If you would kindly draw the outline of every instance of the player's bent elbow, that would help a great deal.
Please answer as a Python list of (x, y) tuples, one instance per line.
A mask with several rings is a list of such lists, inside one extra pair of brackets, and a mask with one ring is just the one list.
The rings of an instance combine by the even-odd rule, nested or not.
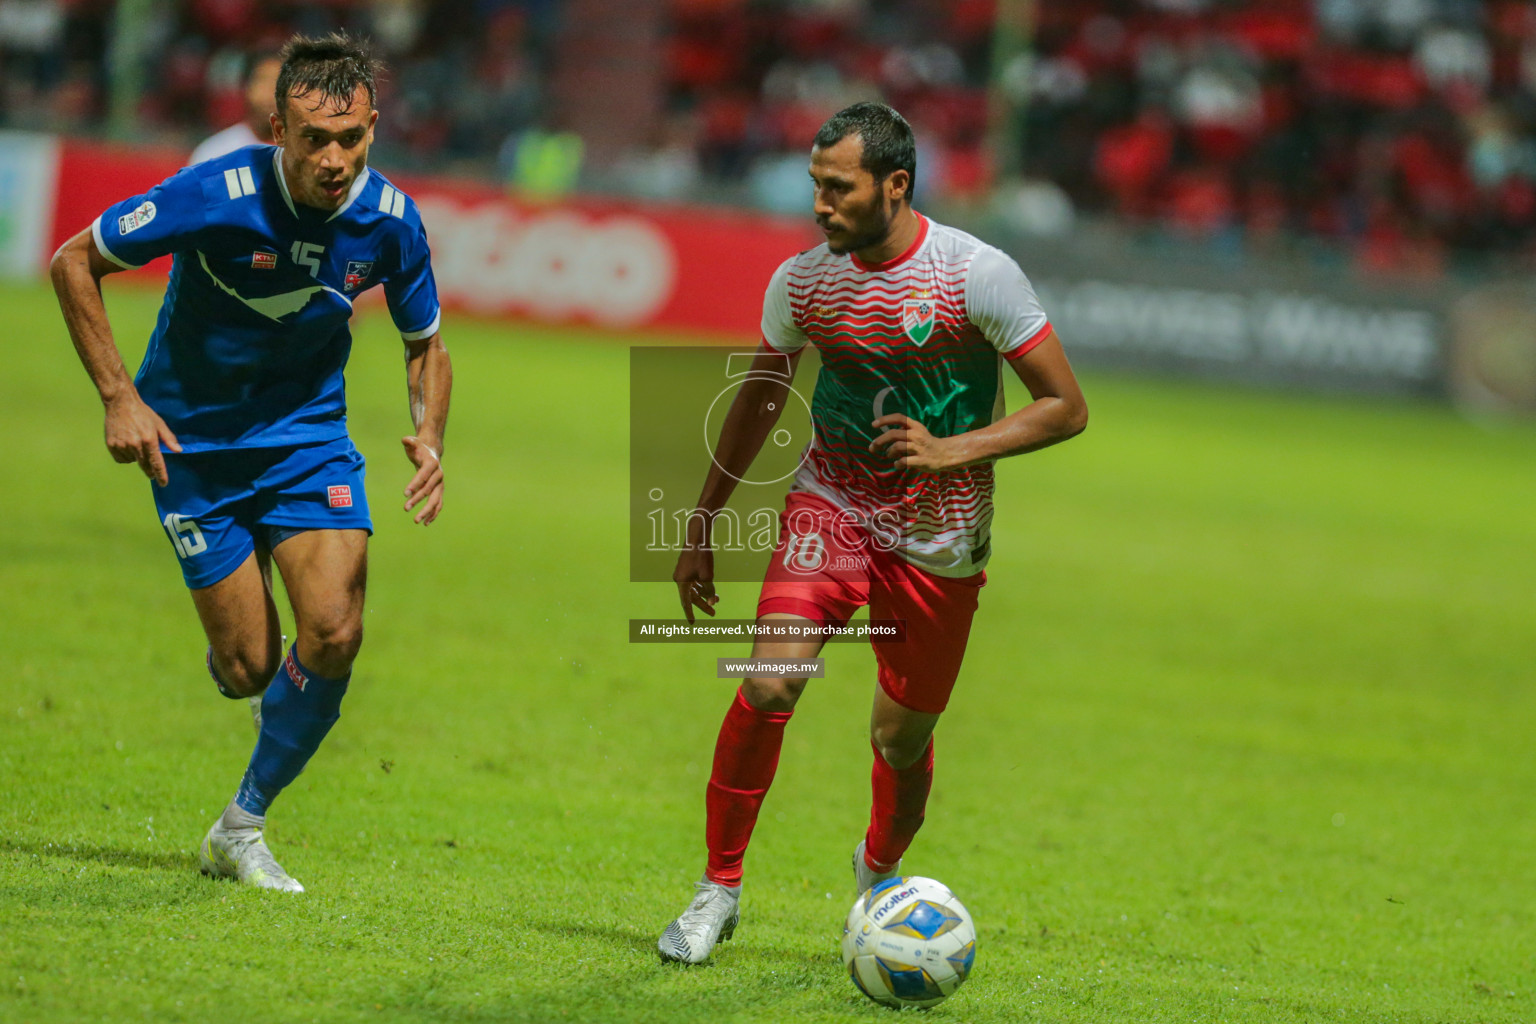
[(90, 256), (91, 235), (88, 230), (79, 233), (65, 241), (54, 253), (49, 264), (49, 274), (56, 292), (63, 292), (76, 267), (89, 271), (91, 263)]
[(56, 292), (62, 292), (68, 279), (71, 263), (78, 260), (78, 255), (72, 251), (75, 239), (71, 239), (62, 244), (54, 253), (49, 264), (49, 273), (50, 279)]
[(1065, 425), (1066, 430), (1064, 439), (1074, 437), (1084, 432), (1088, 424), (1089, 416), (1087, 402), (1079, 401), (1069, 407), (1068, 417)]

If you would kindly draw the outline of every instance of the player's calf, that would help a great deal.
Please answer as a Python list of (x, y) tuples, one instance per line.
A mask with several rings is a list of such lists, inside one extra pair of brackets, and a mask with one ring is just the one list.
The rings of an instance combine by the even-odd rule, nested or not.
[(872, 882), (899, 872), (901, 858), (924, 822), (925, 810), (933, 779), (933, 745), (930, 737), (920, 758), (899, 768), (889, 763), (874, 744), (871, 779), (872, 799), (870, 824), (860, 851), (869, 876), (861, 875), (856, 861), (855, 870), (861, 884), (868, 879)]
[(237, 806), (252, 815), (263, 816), (271, 803), (301, 772), (339, 717), (340, 706), (351, 676), (323, 677), (299, 659), (296, 646), (289, 650), (263, 701), (263, 720), (255, 750), (235, 798)]

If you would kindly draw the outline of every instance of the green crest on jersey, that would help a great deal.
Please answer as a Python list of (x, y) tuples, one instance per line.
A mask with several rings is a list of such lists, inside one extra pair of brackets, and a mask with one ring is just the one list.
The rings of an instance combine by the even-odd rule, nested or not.
[(904, 331), (914, 343), (921, 346), (928, 340), (933, 331), (935, 311), (935, 302), (930, 298), (913, 298), (904, 301), (902, 320)]

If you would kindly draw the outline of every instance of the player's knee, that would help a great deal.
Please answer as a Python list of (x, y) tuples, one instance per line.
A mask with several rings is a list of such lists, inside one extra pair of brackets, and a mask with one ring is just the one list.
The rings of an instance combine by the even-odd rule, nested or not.
[(749, 678), (744, 679), (741, 689), (743, 695), (749, 704), (758, 710), (779, 712), (792, 710), (806, 686), (807, 679), (763, 678)]
[(871, 728), (871, 739), (875, 748), (888, 765), (898, 770), (904, 769), (914, 764), (922, 758), (927, 749), (930, 738), (927, 734), (917, 737), (903, 734), (899, 726), (893, 725), (888, 726), (876, 725)]
[(310, 653), (309, 660), (314, 663), (308, 666), (323, 677), (339, 677), (347, 674), (361, 647), (363, 632), (361, 621), (348, 618), (327, 619), (316, 623), (309, 629), (308, 643), (304, 646)]
[(236, 697), (252, 697), (263, 692), (272, 679), (278, 666), (279, 652), (275, 647), (271, 650), (251, 649), (215, 650), (213, 656), (214, 670), (225, 691)]

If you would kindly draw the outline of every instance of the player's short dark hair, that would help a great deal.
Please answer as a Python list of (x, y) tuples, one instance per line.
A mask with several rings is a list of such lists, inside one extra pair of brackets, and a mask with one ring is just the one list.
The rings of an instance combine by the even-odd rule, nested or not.
[(898, 168), (907, 172), (911, 181), (906, 198), (910, 201), (915, 182), (916, 160), (915, 140), (911, 126), (899, 112), (884, 103), (866, 101), (851, 105), (836, 113), (823, 124), (815, 137), (813, 145), (818, 148), (831, 147), (853, 133), (859, 135), (863, 144), (861, 166), (881, 182)]
[(287, 100), (291, 95), (314, 93), (323, 101), (350, 104), (358, 85), (366, 86), (370, 108), (376, 106), (376, 80), (383, 70), (383, 63), (374, 57), (368, 41), (354, 38), (339, 30), (318, 38), (294, 35), (281, 50), (282, 67), (275, 88), (276, 110), (285, 117)]

